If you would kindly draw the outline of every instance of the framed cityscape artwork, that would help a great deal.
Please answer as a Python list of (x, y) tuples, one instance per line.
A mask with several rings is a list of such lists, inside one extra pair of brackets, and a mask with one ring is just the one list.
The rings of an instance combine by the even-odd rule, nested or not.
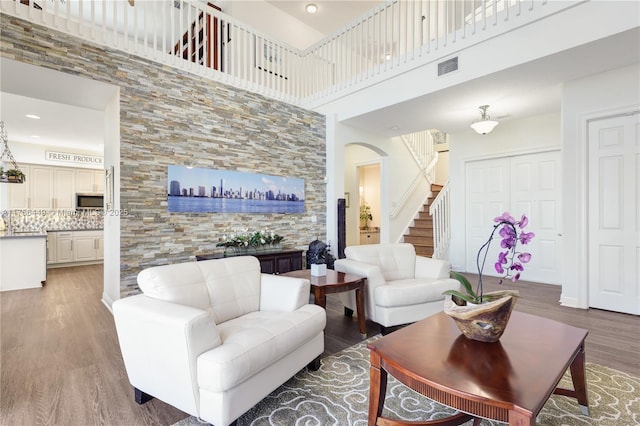
[(303, 213), (305, 209), (305, 179), (223, 170), (200, 168), (192, 168), (184, 166), (169, 165), (167, 176), (168, 211), (176, 213), (181, 212), (188, 213)]

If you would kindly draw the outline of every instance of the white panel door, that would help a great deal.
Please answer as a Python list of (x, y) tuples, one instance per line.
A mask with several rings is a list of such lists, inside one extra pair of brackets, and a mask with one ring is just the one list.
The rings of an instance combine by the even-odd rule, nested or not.
[[(529, 219), (528, 232), (534, 232), (536, 236), (532, 242), (526, 246), (518, 245), (518, 250), (532, 253), (532, 261), (526, 266), (523, 276), (524, 280), (553, 284), (559, 284), (561, 257), (559, 230), (560, 222), (560, 151), (532, 154), (466, 163), (466, 272), (477, 273), (476, 261), (478, 251), (489, 237), (494, 226), (493, 218), (508, 210), (518, 221), (524, 213)], [(483, 271), (484, 275), (497, 276), (493, 266), (500, 250), (500, 237), (496, 234), (490, 248)]]
[(590, 121), (588, 133), (589, 179), (589, 193), (588, 226), (589, 236), (588, 253), (589, 306), (592, 307), (640, 315), (640, 184), (640, 114), (637, 114)]
[(560, 265), (559, 260), (561, 255), (559, 230), (561, 225), (560, 202), (560, 155), (559, 151), (511, 157), (511, 212), (518, 221), (522, 214), (526, 213), (529, 219), (528, 232), (534, 232), (536, 236), (528, 245), (518, 245), (518, 250), (532, 253), (531, 262), (525, 267), (524, 278), (529, 281), (540, 282), (552, 284), (560, 284)]
[[(494, 223), (493, 219), (509, 208), (510, 198), (510, 170), (508, 158), (471, 162), (466, 165), (466, 185), (467, 191), (466, 214), (466, 271), (477, 274), (477, 254), (482, 245), (487, 241)], [(491, 273), (494, 254), (489, 253), (484, 271), (490, 275), (496, 275)], [(497, 250), (494, 257), (497, 258)]]

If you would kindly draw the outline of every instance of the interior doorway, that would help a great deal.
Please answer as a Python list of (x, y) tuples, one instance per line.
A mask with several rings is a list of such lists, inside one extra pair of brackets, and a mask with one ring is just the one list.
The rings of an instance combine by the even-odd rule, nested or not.
[(376, 244), (380, 242), (381, 214), (381, 165), (380, 160), (369, 164), (357, 166), (358, 186), (359, 235), (358, 244)]

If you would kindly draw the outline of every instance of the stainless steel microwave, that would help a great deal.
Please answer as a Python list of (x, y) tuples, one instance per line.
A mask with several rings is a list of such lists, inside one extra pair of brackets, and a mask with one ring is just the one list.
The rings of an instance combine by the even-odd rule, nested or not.
[(93, 193), (76, 193), (76, 210), (96, 210), (104, 208), (104, 198), (103, 194)]

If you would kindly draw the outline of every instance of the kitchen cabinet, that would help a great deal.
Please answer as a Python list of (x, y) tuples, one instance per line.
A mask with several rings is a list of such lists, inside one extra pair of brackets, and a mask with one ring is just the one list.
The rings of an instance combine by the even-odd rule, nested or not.
[(379, 228), (377, 229), (361, 230), (360, 233), (360, 243), (361, 245), (370, 244), (378, 244), (380, 241), (380, 235)]
[(84, 169), (76, 169), (76, 193), (104, 193), (104, 170)]
[(34, 209), (49, 209), (53, 208), (52, 202), (53, 200), (53, 170), (51, 167), (43, 166), (30, 166), (30, 176), (25, 183), (29, 185), (29, 208)]
[(75, 194), (79, 192), (92, 193), (104, 193), (104, 170), (69, 168), (37, 165), (19, 164), (20, 169), (26, 174), (26, 181), (22, 184), (8, 184), (8, 205), (10, 209), (62, 209), (71, 210), (75, 209)]
[(75, 209), (75, 170), (71, 168), (53, 168), (53, 186), (54, 198), (52, 207), (55, 209), (68, 209), (70, 210)]
[(103, 231), (75, 231), (73, 239), (74, 245), (74, 262), (84, 262), (104, 259), (104, 242)]
[(19, 165), (20, 169), (25, 173), (27, 179), (25, 183), (19, 184), (9, 184), (3, 185), (8, 188), (8, 202), (9, 208), (16, 209), (25, 209), (29, 208), (29, 187), (31, 175), (27, 166)]
[(79, 230), (75, 231), (52, 231), (48, 233), (48, 265), (70, 264), (91, 262), (96, 263), (104, 259), (104, 235), (103, 230)]
[(46, 235), (42, 234), (38, 235), (20, 235), (6, 236), (6, 234), (0, 237), (0, 291), (13, 290), (42, 287), (46, 280)]
[(55, 239), (55, 255), (56, 255), (54, 263), (64, 263), (73, 262), (74, 257), (73, 253), (73, 232), (57, 232)]
[(54, 263), (57, 258), (56, 246), (57, 238), (57, 233), (53, 232), (48, 232), (47, 235), (46, 245), (47, 249), (47, 264)]
[(25, 174), (27, 180), (22, 184), (13, 184), (9, 185), (9, 207), (15, 209), (51, 209), (53, 198), (53, 172), (52, 168), (47, 166), (27, 165), (20, 164), (19, 167)]

